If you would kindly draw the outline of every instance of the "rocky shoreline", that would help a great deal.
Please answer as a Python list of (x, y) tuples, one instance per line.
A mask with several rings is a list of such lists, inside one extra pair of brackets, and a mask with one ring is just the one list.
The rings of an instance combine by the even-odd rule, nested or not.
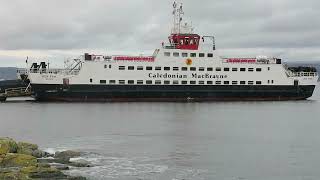
[(59, 180), (86, 180), (86, 178), (80, 176), (76, 177), (67, 175), (62, 172), (69, 170), (69, 167), (91, 167), (90, 163), (85, 161), (70, 161), (71, 158), (76, 158), (81, 156), (81, 152), (71, 151), (67, 151), (57, 152), (53, 154), (43, 151), (38, 148), (38, 145), (24, 142), (17, 142), (10, 138), (0, 138), (0, 179), (3, 180)]

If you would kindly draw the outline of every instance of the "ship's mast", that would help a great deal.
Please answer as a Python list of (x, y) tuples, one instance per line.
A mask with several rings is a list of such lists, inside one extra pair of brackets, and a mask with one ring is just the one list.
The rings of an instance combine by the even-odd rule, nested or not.
[(173, 21), (174, 25), (172, 31), (173, 34), (180, 34), (181, 30), (181, 27), (182, 17), (184, 14), (182, 2), (179, 7), (176, 1), (174, 1), (173, 6), (173, 10), (174, 8), (173, 12), (174, 22)]

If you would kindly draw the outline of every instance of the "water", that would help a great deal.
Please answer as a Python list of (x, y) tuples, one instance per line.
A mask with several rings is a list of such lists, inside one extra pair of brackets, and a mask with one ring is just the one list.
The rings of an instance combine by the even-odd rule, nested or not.
[(56, 103), (13, 102), (0, 104), (0, 136), (8, 136), (20, 140), (32, 142), (39, 144), (41, 148), (50, 151), (73, 149), (86, 152), (81, 158), (89, 161), (96, 166), (91, 168), (72, 169), (69, 173), (76, 175), (82, 175), (94, 180), (106, 179), (117, 180), (210, 180), (316, 180), (320, 178), (320, 172), (318, 168), (320, 164), (320, 119), (318, 115), (320, 107), (320, 90), (318, 89), (312, 99), (307, 101), (275, 102), (229, 102), (207, 103)]

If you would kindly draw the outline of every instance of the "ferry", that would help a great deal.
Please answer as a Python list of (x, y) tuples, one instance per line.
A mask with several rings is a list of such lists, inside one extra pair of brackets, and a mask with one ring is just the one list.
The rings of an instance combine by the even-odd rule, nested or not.
[(78, 101), (82, 102), (97, 101), (107, 102), (151, 101), (193, 102), (212, 101), (261, 101), (270, 100), (274, 101), (291, 100), (304, 100), (312, 96), (318, 80), (318, 74), (315, 68), (307, 67), (294, 69), (289, 67), (279, 58), (261, 56), (245, 58), (229, 57), (228, 58), (219, 56), (216, 51), (215, 37), (210, 35), (202, 36), (194, 32), (194, 28), (182, 20), (184, 14), (182, 4), (173, 3), (173, 27), (166, 43), (159, 43), (159, 47), (151, 56), (107, 55), (99, 55), (86, 53), (75, 59), (64, 69), (50, 69), (45, 62), (34, 63), (27, 73), (34, 96), (37, 101)]

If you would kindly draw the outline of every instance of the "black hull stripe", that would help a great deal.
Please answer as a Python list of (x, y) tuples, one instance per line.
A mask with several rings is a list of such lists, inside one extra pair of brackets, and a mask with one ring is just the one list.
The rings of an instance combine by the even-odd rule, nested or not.
[(45, 85), (33, 84), (32, 86), (36, 100), (41, 101), (78, 101), (82, 102), (84, 101), (91, 102), (89, 101), (113, 102), (118, 101), (122, 102), (143, 101), (149, 102), (150, 101), (177, 102), (194, 101), (198, 102), (203, 101), (263, 101), (270, 100), (274, 101), (283, 100), (299, 100), (306, 99), (312, 96), (315, 87), (314, 85), (306, 86), (264, 86), (260, 85), (244, 86), (190, 86), (192, 85), (184, 86), (166, 86), (128, 85), (74, 85), (70, 86), (52, 85)]

